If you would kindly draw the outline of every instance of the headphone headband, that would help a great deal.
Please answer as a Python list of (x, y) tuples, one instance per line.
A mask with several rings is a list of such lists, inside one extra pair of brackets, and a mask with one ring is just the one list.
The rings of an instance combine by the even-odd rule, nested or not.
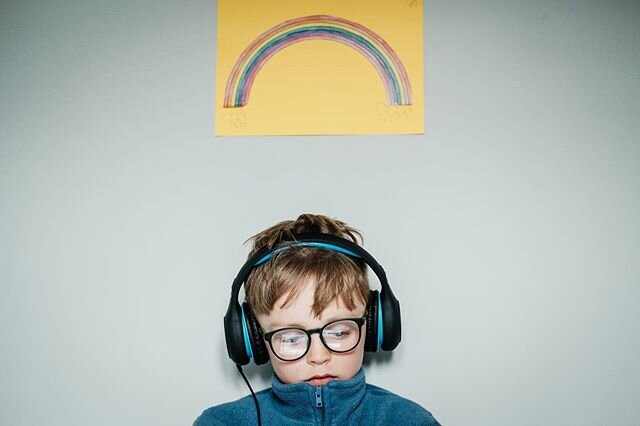
[(311, 233), (293, 234), (293, 241), (284, 241), (275, 248), (270, 249), (264, 248), (259, 250), (247, 260), (238, 273), (232, 284), (232, 301), (234, 297), (236, 301), (239, 294), (239, 289), (248, 277), (253, 268), (264, 263), (280, 252), (295, 247), (315, 247), (327, 249), (345, 254), (349, 256), (362, 259), (373, 271), (379, 279), (382, 287), (382, 292), (388, 292), (393, 293), (388, 283), (385, 272), (381, 265), (362, 247), (346, 239), (329, 234)]

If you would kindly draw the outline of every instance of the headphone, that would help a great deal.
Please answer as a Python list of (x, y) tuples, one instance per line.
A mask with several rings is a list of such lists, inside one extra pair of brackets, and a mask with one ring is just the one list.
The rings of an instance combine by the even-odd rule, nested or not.
[(247, 365), (252, 358), (257, 365), (266, 363), (269, 359), (267, 348), (259, 325), (249, 305), (245, 302), (240, 306), (238, 299), (240, 289), (254, 268), (266, 262), (279, 252), (295, 247), (312, 247), (335, 251), (363, 261), (371, 268), (381, 283), (381, 291), (370, 290), (367, 304), (365, 344), (365, 351), (376, 352), (381, 349), (387, 351), (395, 350), (401, 339), (401, 319), (399, 302), (394, 295), (387, 280), (384, 269), (369, 253), (357, 244), (334, 235), (317, 233), (293, 234), (293, 241), (286, 241), (272, 249), (262, 248), (247, 260), (238, 273), (232, 284), (231, 295), (227, 311), (224, 317), (225, 338), (229, 357), (238, 365)]

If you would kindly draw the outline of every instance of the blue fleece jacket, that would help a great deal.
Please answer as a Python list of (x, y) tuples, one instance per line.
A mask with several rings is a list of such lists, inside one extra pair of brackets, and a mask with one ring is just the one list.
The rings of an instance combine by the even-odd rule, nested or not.
[[(336, 380), (319, 387), (314, 387), (306, 383), (283, 384), (274, 373), (271, 388), (261, 391), (256, 394), (261, 410), (262, 422), (263, 426), (282, 425), (291, 426), (314, 425), (403, 425), (438, 426), (439, 424), (428, 411), (417, 404), (383, 389), (366, 383), (362, 368), (352, 379), (341, 381)], [(257, 415), (254, 400), (250, 395), (236, 401), (212, 407), (204, 411), (195, 421), (193, 426), (231, 425), (236, 426), (257, 426)]]

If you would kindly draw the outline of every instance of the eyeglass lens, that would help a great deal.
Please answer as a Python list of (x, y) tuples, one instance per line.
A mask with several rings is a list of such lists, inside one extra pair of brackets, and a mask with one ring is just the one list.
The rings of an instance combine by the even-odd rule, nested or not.
[[(356, 322), (352, 320), (343, 320), (326, 325), (322, 330), (322, 337), (321, 339), (327, 348), (335, 352), (346, 352), (355, 348), (359, 342), (360, 336), (360, 328)], [(309, 345), (309, 335), (305, 331), (298, 329), (285, 329), (277, 332), (271, 337), (271, 346), (276, 355), (282, 359), (287, 360), (294, 360), (302, 357), (307, 352)]]

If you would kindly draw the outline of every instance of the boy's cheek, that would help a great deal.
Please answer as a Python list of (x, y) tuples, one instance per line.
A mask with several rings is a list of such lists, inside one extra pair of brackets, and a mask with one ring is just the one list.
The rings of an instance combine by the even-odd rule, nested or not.
[(304, 358), (300, 360), (291, 362), (286, 362), (279, 359), (270, 353), (271, 364), (275, 373), (282, 382), (287, 384), (300, 383), (307, 379), (305, 368)]
[(307, 370), (306, 356), (296, 361), (282, 361), (274, 355), (268, 344), (267, 347), (272, 367), (275, 373), (282, 382), (286, 384), (300, 383), (309, 378)]

